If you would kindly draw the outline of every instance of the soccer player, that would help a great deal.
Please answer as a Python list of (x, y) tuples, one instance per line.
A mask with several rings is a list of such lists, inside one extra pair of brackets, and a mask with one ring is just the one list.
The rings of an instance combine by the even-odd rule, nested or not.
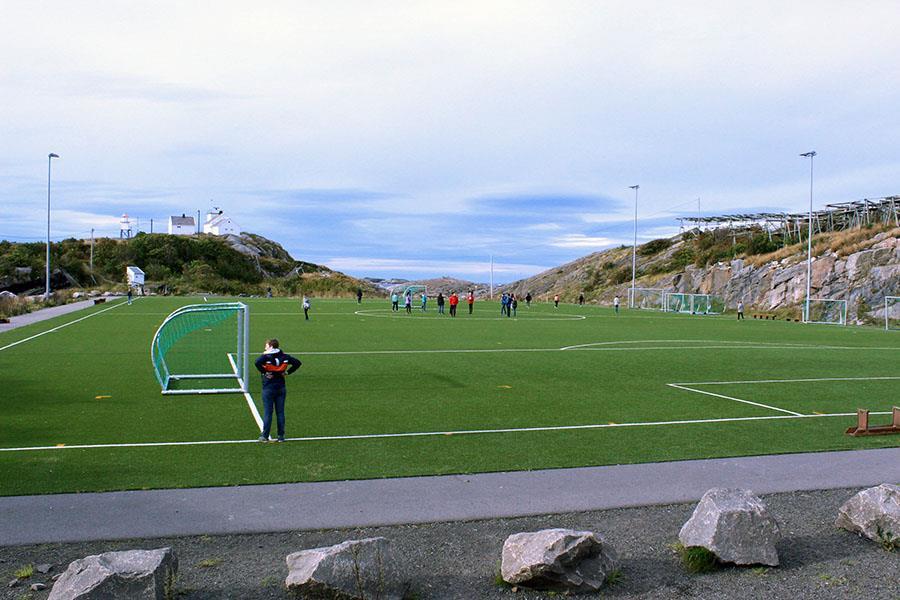
[(470, 315), (473, 314), (473, 307), (475, 299), (473, 290), (469, 290), (467, 296), (468, 310)]
[(737, 319), (740, 320), (744, 320), (744, 307), (743, 302), (739, 300), (738, 304), (737, 305)]
[(445, 305), (445, 299), (442, 293), (443, 292), (439, 292), (437, 299), (438, 314), (444, 315), (445, 313), (444, 309)]
[(500, 300), (501, 304), (501, 316), (508, 315), (508, 304), (509, 300), (508, 296), (505, 291), (502, 295)]
[(618, 296), (615, 296), (613, 301), (615, 313), (618, 314), (620, 301)]
[(554, 307), (558, 309), (559, 302), (560, 298), (559, 294), (555, 294), (554, 299)]
[(285, 376), (293, 373), (302, 365), (301, 361), (281, 351), (277, 339), (272, 338), (266, 341), (263, 354), (255, 362), (255, 366), (262, 376), (262, 395), (264, 406), (263, 428), (258, 442), (268, 442), (271, 429), (273, 408), (277, 416), (277, 442), (285, 442), (285, 405), (286, 393)]
[(361, 288), (358, 288), (357, 291), (356, 295), (358, 304), (361, 304), (361, 301), (363, 296), (363, 292)]
[(311, 307), (311, 302), (305, 294), (302, 300), (302, 308), (305, 316), (305, 320), (309, 320), (309, 311)]
[(517, 308), (518, 304), (518, 300), (515, 294), (511, 294), (508, 304), (507, 311), (507, 315), (509, 318), (510, 307), (512, 312), (512, 316), (516, 316)]
[(411, 309), (412, 299), (411, 292), (407, 291), (405, 295), (405, 309), (407, 314), (411, 314)]
[(584, 306), (585, 300), (584, 294), (582, 293), (579, 295), (578, 302), (580, 306)]
[(395, 290), (391, 295), (392, 309), (393, 312), (399, 312), (399, 295), (398, 295)]
[(421, 294), (421, 308), (422, 312), (426, 312), (427, 296), (425, 291), (424, 290)]
[(127, 304), (131, 306), (133, 299), (133, 293), (131, 288), (129, 286), (127, 294)]
[(452, 291), (450, 297), (449, 295), (450, 315), (452, 317), (456, 317), (457, 307), (459, 300), (458, 296), (455, 291)]
[(532, 299), (530, 292), (526, 294), (525, 299), (527, 308), (530, 308), (530, 306)]

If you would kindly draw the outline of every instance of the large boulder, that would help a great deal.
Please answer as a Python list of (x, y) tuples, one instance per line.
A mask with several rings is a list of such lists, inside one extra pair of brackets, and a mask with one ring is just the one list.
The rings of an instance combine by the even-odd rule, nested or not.
[(408, 587), (408, 582), (403, 579), (396, 568), (398, 563), (388, 539), (380, 537), (357, 540), (351, 540), (332, 546), (304, 550), (288, 555), (286, 560), (289, 573), (285, 581), (287, 589), (304, 597), (364, 600), (374, 599), (383, 600), (401, 600)]
[(540, 531), (513, 534), (505, 541), (502, 552), (501, 573), (503, 580), (508, 583), (537, 589), (570, 592), (595, 592), (602, 587), (609, 574), (617, 568), (618, 559), (614, 550), (598, 535), (592, 532), (563, 529), (549, 529)]
[(151, 550), (137, 550), (110, 552), (89, 556), (73, 561), (54, 584), (48, 600), (87, 600), (146, 599), (161, 600), (171, 596), (178, 565), (177, 558), (170, 547)]
[(680, 542), (686, 547), (703, 547), (713, 553), (722, 562), (744, 565), (758, 564), (776, 566), (780, 563), (775, 545), (781, 535), (777, 523), (768, 513), (765, 504), (749, 490), (713, 488), (704, 494), (694, 511), (692, 516), (683, 526), (679, 535)]
[(900, 539), (900, 486), (886, 483), (878, 486), (862, 490), (841, 506), (836, 521), (836, 526), (866, 537), (881, 544), (888, 539)]

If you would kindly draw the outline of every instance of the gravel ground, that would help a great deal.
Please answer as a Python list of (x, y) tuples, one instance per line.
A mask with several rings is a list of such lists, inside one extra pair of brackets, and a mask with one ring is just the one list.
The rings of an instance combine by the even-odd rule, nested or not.
[[(411, 598), (529, 600), (553, 595), (513, 590), (496, 583), (502, 545), (508, 534), (559, 526), (599, 532), (616, 548), (621, 560), (622, 581), (600, 593), (600, 597), (618, 598), (805, 599), (854, 598), (900, 600), (900, 552), (889, 553), (873, 543), (832, 526), (839, 506), (859, 490), (854, 489), (778, 494), (764, 497), (770, 510), (782, 526), (783, 539), (778, 545), (782, 566), (774, 569), (725, 568), (711, 574), (691, 575), (684, 572), (669, 545), (675, 541), (681, 525), (690, 517), (694, 504), (685, 504), (481, 521), (266, 534), (192, 537), (0, 547), (1, 597), (44, 599), (49, 592), (29, 592), (27, 586), (37, 581), (46, 582), (76, 558), (105, 551), (170, 546), (175, 549), (180, 565), (177, 587), (180, 599), (232, 598), (265, 599), (289, 597), (282, 586), (287, 573), (284, 558), (290, 552), (366, 537), (379, 536), (390, 538), (406, 561), (402, 567), (411, 580)], [(17, 568), (27, 564), (53, 563), (50, 575), (37, 574), (14, 589), (5, 586)]]

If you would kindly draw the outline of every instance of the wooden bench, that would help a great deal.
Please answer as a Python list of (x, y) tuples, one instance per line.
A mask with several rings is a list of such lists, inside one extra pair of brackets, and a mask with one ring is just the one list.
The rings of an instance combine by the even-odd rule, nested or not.
[(872, 426), (869, 425), (869, 411), (865, 409), (858, 409), (857, 414), (857, 426), (846, 429), (847, 434), (855, 437), (860, 436), (877, 435), (900, 434), (900, 407), (893, 407), (891, 415), (892, 419), (890, 425)]

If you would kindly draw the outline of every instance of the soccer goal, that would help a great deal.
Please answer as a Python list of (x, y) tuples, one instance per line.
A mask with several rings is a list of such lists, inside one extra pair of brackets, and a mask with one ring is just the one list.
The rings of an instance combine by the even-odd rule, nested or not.
[(666, 293), (664, 297), (664, 310), (668, 312), (675, 312), (688, 314), (703, 315), (722, 314), (724, 311), (724, 303), (721, 298), (708, 294)]
[(884, 311), (885, 319), (885, 330), (900, 330), (900, 296), (885, 296), (885, 303)]
[(173, 312), (165, 319), (156, 332), (151, 343), (151, 359), (155, 373), (164, 394), (190, 394), (235, 393), (248, 391), (248, 362), (249, 314), (248, 307), (242, 303), (212, 303), (185, 306)]
[(427, 286), (421, 285), (410, 285), (405, 288), (400, 296), (405, 296), (408, 292), (413, 298), (418, 294), (427, 294)]
[(639, 309), (660, 310), (664, 310), (664, 298), (666, 293), (664, 289), (642, 288), (629, 288), (629, 307)]
[[(808, 314), (805, 315), (804, 321), (808, 323), (821, 324), (825, 324), (846, 325), (847, 305), (846, 300), (823, 298), (810, 298), (808, 305)], [(806, 303), (804, 303), (804, 312), (807, 311)]]

